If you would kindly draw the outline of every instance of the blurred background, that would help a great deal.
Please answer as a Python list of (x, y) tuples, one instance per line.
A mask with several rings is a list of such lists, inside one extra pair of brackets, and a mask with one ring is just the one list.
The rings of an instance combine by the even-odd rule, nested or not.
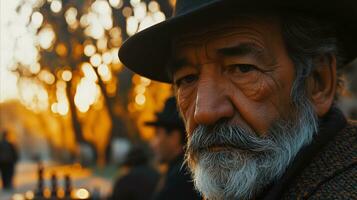
[[(83, 188), (79, 194), (94, 193), (101, 197), (109, 195), (115, 178), (120, 172), (120, 166), (131, 146), (141, 143), (148, 143), (154, 134), (154, 129), (144, 126), (144, 122), (153, 120), (156, 112), (162, 109), (165, 100), (172, 95), (171, 85), (155, 82), (134, 74), (122, 65), (117, 55), (122, 42), (132, 35), (171, 16), (175, 0), (19, 0), (1, 0), (1, 21), (0, 108), (0, 131), (8, 130), (8, 139), (16, 147), (19, 156), (14, 181), (14, 189), (9, 191), (0, 190), (0, 199), (21, 198), (20, 194), (26, 194), (29, 198), (38, 185), (39, 168), (43, 167), (44, 182), (49, 182), (53, 173), (62, 179), (66, 175), (70, 175), (74, 188)], [(338, 103), (345, 114), (357, 120), (357, 64), (351, 64), (344, 69), (344, 85)]]

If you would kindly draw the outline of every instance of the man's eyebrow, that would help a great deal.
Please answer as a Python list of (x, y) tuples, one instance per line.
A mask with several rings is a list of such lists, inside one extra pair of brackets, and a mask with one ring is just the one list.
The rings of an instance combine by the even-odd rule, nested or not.
[(224, 56), (243, 56), (251, 54), (257, 57), (261, 57), (263, 53), (263, 49), (252, 43), (242, 43), (235, 46), (222, 48), (217, 50), (218, 53)]

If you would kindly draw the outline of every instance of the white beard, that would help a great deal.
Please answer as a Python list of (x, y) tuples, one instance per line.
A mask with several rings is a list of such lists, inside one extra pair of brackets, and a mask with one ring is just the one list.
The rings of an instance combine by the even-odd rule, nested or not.
[[(188, 140), (186, 156), (186, 160), (193, 176), (196, 189), (206, 198), (210, 200), (245, 199), (250, 199), (255, 196), (268, 185), (281, 176), (301, 148), (312, 141), (313, 136), (317, 129), (317, 119), (311, 107), (308, 107), (301, 111), (297, 120), (286, 121), (286, 120), (275, 123), (270, 129), (266, 137), (259, 137), (254, 132), (237, 127), (227, 125), (223, 123), (212, 127), (199, 126)], [(224, 150), (216, 151), (209, 151), (208, 147), (216, 144), (220, 144), (224, 146), (231, 146)]]

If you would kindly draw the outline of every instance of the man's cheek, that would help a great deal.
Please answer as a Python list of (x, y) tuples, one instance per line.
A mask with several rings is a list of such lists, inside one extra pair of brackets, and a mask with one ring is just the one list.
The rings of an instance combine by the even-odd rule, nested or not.
[(245, 96), (251, 100), (256, 101), (263, 101), (267, 99), (272, 93), (274, 89), (272, 85), (265, 75), (261, 73), (256, 73), (244, 79), (239, 79), (235, 81), (238, 87)]
[(195, 93), (193, 88), (189, 88), (191, 89), (184, 89), (186, 90), (181, 89), (177, 90), (176, 93), (178, 106), (181, 116), (184, 120), (186, 122), (190, 114), (191, 113), (189, 113), (192, 108), (190, 108), (194, 105), (195, 101)]

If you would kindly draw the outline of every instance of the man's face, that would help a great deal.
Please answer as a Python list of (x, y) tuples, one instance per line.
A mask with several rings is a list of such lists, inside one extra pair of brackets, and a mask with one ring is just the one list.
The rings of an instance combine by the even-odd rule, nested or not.
[(224, 23), (202, 27), (175, 38), (173, 45), (173, 79), (179, 108), (185, 122), (188, 134), (187, 161), (193, 174), (196, 187), (209, 199), (241, 199), (251, 197), (284, 171), (288, 164), (293, 158), (301, 146), (309, 142), (316, 126), (314, 117), (307, 101), (300, 104), (308, 106), (299, 108), (294, 105), (291, 98), (291, 93), (294, 80), (294, 66), (286, 51), (278, 19), (274, 18), (243, 17), (233, 19)]
[(155, 155), (159, 162), (170, 162), (173, 157), (176, 156), (174, 151), (177, 145), (180, 145), (175, 133), (168, 134), (165, 128), (161, 127), (156, 127), (156, 134), (154, 138), (153, 138), (151, 142), (151, 146), (155, 154)]
[(263, 135), (275, 120), (288, 117), (291, 112), (291, 101), (290, 94), (294, 77), (294, 66), (285, 49), (278, 21), (273, 19), (264, 20), (251, 18), (242, 20), (236, 19), (223, 24), (215, 25), (177, 38), (174, 44), (174, 64), (176, 69), (173, 75), (179, 107), (185, 121), (187, 130), (190, 135), (199, 124), (212, 125), (223, 119), (228, 120), (229, 124), (238, 125), (251, 128), (258, 133)]

